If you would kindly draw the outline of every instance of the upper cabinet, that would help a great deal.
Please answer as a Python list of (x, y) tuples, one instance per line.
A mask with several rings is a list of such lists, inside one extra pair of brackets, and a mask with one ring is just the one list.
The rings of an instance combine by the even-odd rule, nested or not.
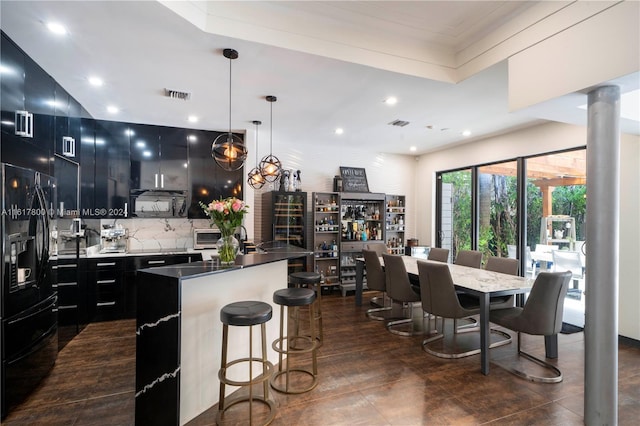
[(187, 130), (178, 128), (135, 124), (130, 124), (129, 128), (131, 163), (131, 189), (158, 190), (174, 190), (183, 191), (188, 189), (187, 150)]
[[(188, 218), (207, 218), (199, 205), (199, 201), (208, 205), (212, 200), (234, 196), (243, 200), (244, 167), (236, 171), (226, 171), (217, 165), (211, 155), (211, 144), (220, 133), (212, 131), (188, 130), (187, 135), (188, 144), (189, 200)], [(243, 140), (245, 135), (239, 135)]]
[(95, 153), (95, 165), (94, 210), (90, 215), (95, 218), (102, 217), (124, 218), (128, 216), (129, 184), (130, 169), (128, 123), (96, 120), (94, 145)]
[[(1, 97), (2, 161), (48, 174), (52, 174), (53, 140), (53, 123), (55, 99), (55, 81), (10, 40), (3, 33), (0, 50), (1, 54), (2, 73), (1, 82)], [(31, 155), (24, 155), (26, 149)]]

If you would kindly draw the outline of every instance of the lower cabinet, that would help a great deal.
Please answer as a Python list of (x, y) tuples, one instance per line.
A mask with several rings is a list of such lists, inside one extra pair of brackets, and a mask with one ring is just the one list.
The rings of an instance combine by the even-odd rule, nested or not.
[(59, 349), (62, 349), (69, 341), (75, 337), (88, 322), (89, 318), (86, 288), (86, 270), (87, 260), (83, 258), (77, 259), (58, 259), (52, 262), (51, 266), (54, 284), (53, 285), (54, 289), (58, 292), (58, 321)]
[(137, 270), (154, 267), (201, 261), (203, 256), (199, 253), (140, 256), (115, 256), (94, 258), (66, 259), (59, 259), (51, 265), (57, 283), (54, 287), (58, 293), (58, 318), (61, 348), (70, 340), (89, 322), (94, 322), (136, 317), (136, 286)]
[(125, 307), (124, 318), (136, 318), (136, 307), (137, 301), (136, 297), (137, 291), (136, 282), (138, 270), (147, 268), (164, 266), (201, 261), (203, 256), (199, 253), (190, 253), (186, 254), (159, 255), (145, 256), (132, 256), (127, 258), (125, 298)]
[(88, 304), (92, 321), (101, 321), (119, 319), (124, 317), (125, 307), (125, 273), (126, 257), (108, 257), (110, 258), (88, 259), (87, 277), (88, 287)]

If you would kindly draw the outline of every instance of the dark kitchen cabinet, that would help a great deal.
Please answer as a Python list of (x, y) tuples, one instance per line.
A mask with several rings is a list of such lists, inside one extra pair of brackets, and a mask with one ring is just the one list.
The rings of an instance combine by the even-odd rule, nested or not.
[(124, 218), (128, 216), (129, 181), (130, 171), (128, 123), (95, 120), (95, 126), (94, 147), (95, 151), (94, 176), (94, 204), (90, 216), (94, 218)]
[[(51, 159), (53, 155), (53, 124), (55, 93), (54, 87), (56, 82), (33, 61), (3, 33), (0, 49), (2, 66), (5, 70), (0, 78), (1, 86), (1, 141), (1, 156), (3, 162), (11, 163), (17, 166), (28, 168), (52, 175), (53, 171)], [(29, 151), (29, 155), (23, 154)]]
[(95, 207), (95, 120), (83, 117), (80, 120), (80, 139), (81, 143), (80, 156), (80, 206), (81, 216), (87, 218), (91, 218), (90, 212), (92, 212)]
[(119, 319), (124, 316), (125, 304), (125, 272), (126, 258), (122, 257), (110, 257), (106, 258), (96, 258), (88, 259), (88, 272), (87, 277), (89, 314), (92, 321), (102, 321)]
[(132, 256), (127, 258), (125, 300), (126, 300), (125, 315), (126, 318), (136, 318), (137, 290), (136, 282), (137, 276), (137, 271), (141, 269), (162, 266), (166, 266), (201, 261), (202, 257), (201, 253), (187, 253), (185, 254), (159, 255), (145, 256)]
[(89, 316), (87, 307), (86, 268), (87, 263), (85, 258), (58, 259), (51, 262), (52, 274), (55, 277), (53, 287), (58, 293), (58, 321), (59, 349), (63, 347), (81, 331), (88, 322)]
[(60, 86), (56, 83), (55, 90), (54, 145), (55, 143), (54, 174), (57, 181), (58, 203), (57, 209), (60, 217), (79, 217), (79, 204), (80, 166), (78, 161), (80, 157), (79, 147), (80, 139), (80, 105)]
[[(211, 144), (220, 133), (212, 131), (190, 130), (187, 133), (188, 146), (189, 200), (188, 218), (207, 218), (199, 205), (199, 201), (208, 204), (213, 200), (232, 196), (243, 199), (243, 186), (245, 174), (245, 167), (235, 171), (227, 171), (218, 166), (211, 156)], [(244, 134), (237, 135), (244, 140)]]
[(187, 155), (187, 131), (183, 129), (170, 127), (133, 124), (130, 127), (131, 179), (130, 187), (134, 189), (171, 190), (183, 191), (188, 190)]

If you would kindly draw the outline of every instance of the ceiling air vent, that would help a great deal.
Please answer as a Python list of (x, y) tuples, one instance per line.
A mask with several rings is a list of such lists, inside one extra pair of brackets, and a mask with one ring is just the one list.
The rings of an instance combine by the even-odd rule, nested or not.
[(183, 91), (174, 90), (165, 88), (165, 96), (176, 99), (187, 100), (189, 100), (191, 96), (191, 93)]
[(403, 127), (409, 124), (409, 123), (410, 122), (397, 119), (387, 124), (395, 126)]

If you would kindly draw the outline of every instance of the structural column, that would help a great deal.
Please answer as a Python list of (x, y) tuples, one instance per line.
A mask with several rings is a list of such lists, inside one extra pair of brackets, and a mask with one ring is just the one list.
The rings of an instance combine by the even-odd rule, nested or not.
[(616, 425), (618, 416), (618, 318), (619, 258), (619, 214), (620, 134), (619, 127), (620, 105), (620, 89), (616, 86), (603, 86), (588, 93), (587, 175), (587, 212), (586, 289), (584, 419), (586, 425)]

